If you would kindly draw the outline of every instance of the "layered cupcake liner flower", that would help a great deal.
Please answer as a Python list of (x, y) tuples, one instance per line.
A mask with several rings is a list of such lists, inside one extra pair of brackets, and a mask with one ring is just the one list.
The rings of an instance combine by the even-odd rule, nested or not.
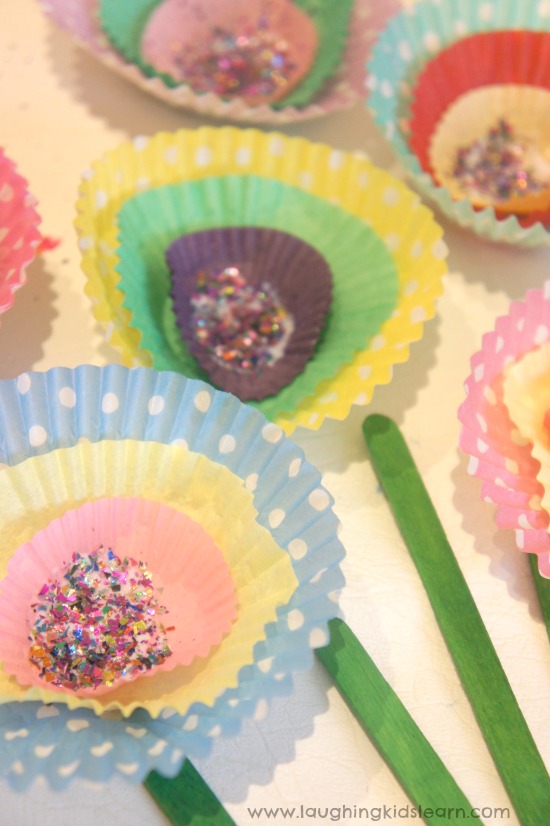
[[(449, 108), (458, 104), (462, 96), (482, 87), (511, 84), (547, 88), (545, 67), (548, 59), (548, 21), (550, 14), (544, 5), (534, 1), (520, 4), (495, 0), (480, 4), (470, 0), (429, 0), (404, 10), (391, 21), (376, 44), (369, 67), (369, 105), (379, 126), (411, 176), (416, 188), (452, 220), (491, 240), (507, 242), (522, 246), (535, 246), (548, 243), (548, 232), (544, 225), (546, 207), (535, 211), (528, 219), (496, 210), (492, 205), (482, 208), (472, 203), (469, 197), (455, 198), (450, 190), (434, 177), (433, 159), (430, 155), (431, 141), (438, 125)], [(467, 128), (470, 121), (463, 116), (461, 128)]]
[[(277, 107), (306, 107), (340, 65), (348, 35), (353, 0), (347, 0), (336, 5), (319, 4), (313, 0), (253, 0), (249, 2), (234, 2), (229, 6), (222, 0), (202, 0), (198, 3), (176, 0), (99, 0), (99, 12), (102, 28), (113, 44), (126, 60), (137, 65), (146, 77), (159, 77), (169, 88), (184, 84), (197, 93), (212, 93), (223, 100), (239, 100), (253, 110), (262, 104)], [(256, 62), (267, 52), (267, 59), (259, 78), (240, 89), (239, 80), (244, 76), (242, 62), (246, 60), (247, 46)], [(231, 56), (237, 53), (240, 40), (240, 59), (232, 75)], [(220, 60), (220, 50), (228, 49), (224, 60)], [(201, 57), (206, 63), (202, 74), (200, 68)]]
[(0, 314), (5, 312), (13, 305), (15, 292), (26, 282), (26, 268), (36, 256), (41, 237), (39, 229), (40, 219), (36, 211), (34, 199), (28, 190), (28, 183), (18, 172), (14, 163), (0, 146)]
[(507, 315), (498, 319), (494, 330), (483, 337), (482, 348), (472, 359), (472, 371), (466, 383), (467, 398), (459, 410), (459, 417), (463, 426), (460, 439), (461, 449), (470, 456), (469, 472), (483, 480), (482, 498), (497, 505), (496, 521), (499, 527), (515, 530), (517, 547), (523, 551), (537, 554), (540, 574), (546, 577), (550, 577), (550, 552), (549, 515), (542, 502), (546, 492), (540, 476), (540, 462), (534, 455), (532, 438), (519, 427), (507, 403), (505, 388), (508, 374), (526, 355), (537, 352), (550, 338), (550, 288), (547, 283), (543, 289), (529, 291), (523, 301), (513, 303)]
[[(410, 122), (410, 144), (424, 170), (432, 174), (437, 184), (448, 188), (456, 201), (468, 197), (475, 208), (493, 206), (497, 218), (502, 219), (513, 212), (522, 226), (527, 227), (539, 222), (547, 224), (550, 199), (550, 159), (547, 155), (546, 137), (548, 130), (550, 87), (548, 72), (550, 65), (550, 36), (549, 32), (508, 30), (477, 33), (458, 40), (427, 63), (415, 83)], [(453, 168), (461, 156), (465, 157), (466, 147), (472, 147), (470, 154), (476, 153), (478, 170), (474, 164), (464, 170), (478, 185), (480, 192), (465, 190)], [(492, 155), (483, 154), (483, 144), (496, 129), (500, 141), (493, 140)], [(499, 135), (504, 127), (510, 134), (506, 141)], [(498, 161), (501, 167), (500, 173), (489, 165)], [(493, 171), (488, 178), (487, 169)]]
[[(164, 468), (170, 463), (159, 456), (185, 456), (204, 466), (211, 484), (224, 472), (235, 479), (233, 496), (248, 496), (250, 515), (242, 517), (242, 529), (262, 528), (297, 582), (253, 645), (253, 656), (237, 662), (233, 686), (219, 678), (217, 691), (205, 677), (200, 691), (194, 693), (187, 685), (187, 712), (175, 712), (164, 699), (165, 708), (155, 720), (148, 709), (136, 709), (127, 719), (110, 712), (108, 720), (85, 708), (70, 709), (57, 701), (51, 706), (27, 701), (0, 705), (1, 772), (15, 787), (25, 787), (40, 773), (55, 787), (65, 786), (74, 775), (103, 780), (117, 772), (139, 782), (153, 767), (167, 775), (176, 773), (184, 756), (205, 756), (214, 737), (237, 732), (242, 715), (251, 715), (273, 696), (291, 690), (292, 673), (312, 665), (312, 648), (328, 642), (327, 620), (337, 612), (334, 597), (343, 582), (338, 563), (343, 556), (329, 494), (321, 487), (319, 473), (306, 462), (300, 450), (285, 439), (282, 430), (231, 396), (181, 376), (142, 368), (130, 370), (115, 365), (103, 368), (84, 366), (73, 370), (60, 368), (44, 373), (31, 373), (0, 383), (1, 413), (11, 423), (1, 447), (1, 461), (8, 465), (0, 474), (7, 496), (2, 498), (9, 523), (10, 543), (4, 547), (4, 561), (42, 528), (88, 499), (86, 468), (106, 466), (92, 457), (104, 452), (110, 471), (95, 482), (96, 498), (131, 496), (138, 467)], [(207, 513), (210, 521), (203, 525), (223, 553), (229, 519), (212, 525), (212, 509), (196, 493), (194, 484), (181, 486), (181, 468), (176, 464), (170, 485), (164, 475), (144, 471), (142, 498), (179, 508), (200, 523)], [(226, 639), (230, 638), (241, 618), (238, 576), (253, 585), (261, 554), (250, 551), (241, 569), (226, 557), (239, 601), (238, 614)], [(211, 655), (192, 661), (193, 674), (212, 665), (217, 654), (229, 661), (234, 655), (224, 656), (225, 638)], [(144, 691), (158, 678), (154, 676), (143, 679)], [(214, 485), (205, 483), (197, 488), (207, 492)], [(22, 505), (33, 501), (31, 513)]]
[[(389, 382), (394, 364), (407, 360), (409, 344), (422, 336), (423, 323), (435, 314), (435, 301), (442, 289), (446, 250), (440, 229), (430, 213), (407, 187), (363, 158), (299, 139), (250, 130), (204, 128), (159, 135), (125, 144), (96, 163), (81, 185), (76, 224), (95, 317), (107, 327), (110, 342), (121, 351), (124, 364), (147, 364), (192, 375), (185, 353), (167, 297), (170, 281), (164, 257), (165, 248), (178, 237), (195, 231), (236, 226), (266, 227), (293, 233), (320, 252), (331, 266), (334, 293), (330, 316), (318, 347), (306, 370), (290, 385), (257, 406), (289, 434), (299, 425), (317, 429), (327, 417), (344, 419), (353, 404), (368, 404), (376, 384)], [(351, 236), (369, 252), (367, 260), (360, 259)], [(143, 232), (143, 209), (153, 224), (150, 232)], [(308, 207), (322, 224), (308, 220)], [(354, 306), (365, 306), (363, 318)]]
[[(265, 104), (251, 107), (241, 100), (226, 100), (212, 92), (198, 94), (186, 85), (169, 86), (162, 77), (148, 75), (147, 68), (136, 61), (134, 35), (135, 27), (129, 26), (127, 16), (122, 27), (115, 21), (116, 47), (102, 29), (99, 18), (100, 0), (40, 0), (45, 13), (81, 46), (103, 63), (140, 88), (171, 105), (191, 110), (203, 115), (214, 116), (241, 122), (275, 124), (306, 120), (351, 107), (360, 97), (364, 83), (366, 58), (378, 30), (387, 16), (399, 5), (397, 0), (375, 0), (355, 0), (347, 29), (338, 24), (339, 38), (325, 38), (329, 57), (313, 66), (312, 77), (319, 87), (309, 100), (297, 98), (298, 103), (291, 102), (278, 108)], [(125, 3), (129, 15), (139, 11), (144, 4)], [(341, 60), (334, 61), (341, 46), (341, 35), (345, 33), (345, 43)], [(109, 7), (110, 14), (116, 16), (122, 5), (113, 3)], [(318, 12), (319, 5), (306, 0), (304, 4)], [(145, 2), (145, 7), (154, 6), (154, 2)], [(113, 26), (109, 24), (109, 31), (113, 35)], [(306, 96), (311, 90), (306, 86)], [(331, 32), (332, 21), (327, 27)], [(340, 11), (336, 17), (343, 18)], [(335, 10), (329, 10), (333, 17)]]

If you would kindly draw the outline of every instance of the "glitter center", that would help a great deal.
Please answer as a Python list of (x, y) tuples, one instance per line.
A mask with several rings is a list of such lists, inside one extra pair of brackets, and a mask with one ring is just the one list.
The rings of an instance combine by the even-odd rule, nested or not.
[(264, 282), (259, 288), (248, 283), (237, 267), (232, 266), (219, 271), (208, 272), (200, 271), (197, 281), (197, 288), (191, 295), (192, 316), (191, 321), (192, 335), (220, 364), (229, 368), (250, 371), (268, 366), (276, 361), (282, 356), (293, 329), (293, 319), (280, 304), (272, 287)]
[(487, 135), (473, 143), (458, 150), (453, 174), (464, 191), (475, 196), (480, 196), (495, 203), (504, 203), (513, 198), (540, 193), (550, 185), (550, 166), (536, 147), (518, 138), (514, 133), (513, 127), (504, 119), (500, 119), (497, 125), (490, 129)]
[(296, 67), (290, 55), (289, 43), (274, 31), (270, 30), (266, 19), (259, 21), (258, 27), (248, 27), (238, 34), (217, 26), (213, 27), (209, 50), (200, 53), (190, 60), (187, 54), (181, 53), (175, 55), (175, 63), (182, 72), (187, 82), (198, 92), (212, 92), (220, 96), (270, 97), (285, 90), (288, 84), (288, 76)]
[(166, 635), (167, 630), (156, 618), (167, 611), (157, 600), (151, 574), (145, 564), (128, 557), (120, 558), (111, 550), (100, 548), (87, 556), (75, 552), (58, 579), (49, 581), (41, 588), (36, 602), (32, 605), (34, 620), (29, 636), (30, 644), (29, 659), (47, 683), (74, 691), (102, 686), (112, 686), (118, 681), (132, 679), (164, 662), (171, 652)]

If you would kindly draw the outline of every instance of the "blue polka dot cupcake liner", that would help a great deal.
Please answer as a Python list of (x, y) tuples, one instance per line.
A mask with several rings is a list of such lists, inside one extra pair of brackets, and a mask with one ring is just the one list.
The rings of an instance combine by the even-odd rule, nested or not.
[(416, 82), (431, 60), (459, 40), (478, 33), (514, 30), (542, 32), (550, 28), (550, 4), (539, 0), (517, 3), (512, 0), (425, 0), (405, 8), (389, 22), (380, 35), (369, 60), (367, 84), (368, 92), (367, 104), (377, 125), (392, 147), (419, 193), (455, 223), (495, 242), (502, 242), (524, 247), (544, 246), (550, 244), (550, 232), (540, 221), (526, 227), (512, 214), (505, 218), (498, 218), (492, 206), (476, 210), (468, 198), (454, 199), (448, 188), (436, 183), (433, 176), (424, 169), (410, 143), (410, 123)]
[(251, 495), (258, 521), (288, 555), (297, 583), (290, 600), (277, 608), (276, 619), (265, 627), (265, 637), (254, 646), (254, 660), (240, 668), (237, 685), (226, 687), (211, 705), (193, 701), (184, 715), (166, 707), (155, 720), (143, 707), (126, 717), (112, 712), (99, 716), (87, 708), (70, 709), (61, 703), (20, 702), (0, 704), (0, 774), (16, 789), (25, 789), (40, 775), (54, 788), (65, 788), (75, 776), (101, 782), (117, 774), (138, 783), (153, 769), (168, 777), (177, 774), (185, 757), (198, 758), (207, 756), (216, 737), (236, 735), (243, 718), (263, 715), (270, 698), (290, 693), (293, 673), (309, 668), (313, 662), (313, 649), (328, 643), (328, 621), (338, 613), (337, 600), (344, 581), (340, 566), (345, 551), (338, 537), (339, 523), (332, 509), (333, 501), (318, 472), (278, 426), (234, 397), (197, 380), (144, 367), (82, 365), (74, 369), (58, 368), (42, 373), (33, 371), (0, 383), (0, 463), (25, 471), (25, 461), (60, 449), (107, 440), (133, 440), (185, 447), (232, 472)]

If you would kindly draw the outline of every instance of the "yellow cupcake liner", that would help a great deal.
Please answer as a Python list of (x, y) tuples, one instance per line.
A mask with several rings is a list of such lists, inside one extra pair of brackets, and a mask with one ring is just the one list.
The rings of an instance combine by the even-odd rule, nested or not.
[(190, 665), (137, 680), (96, 698), (82, 697), (35, 687), (24, 688), (0, 668), (0, 702), (40, 700), (66, 703), (69, 708), (90, 707), (98, 714), (115, 709), (128, 717), (137, 707), (144, 707), (155, 718), (167, 707), (183, 715), (195, 701), (210, 706), (223, 690), (237, 685), (239, 669), (253, 661), (253, 646), (266, 636), (266, 624), (277, 620), (277, 608), (289, 601), (298, 584), (288, 554), (277, 545), (270, 533), (257, 522), (252, 494), (245, 489), (240, 479), (224, 467), (183, 447), (130, 440), (105, 440), (52, 451), (3, 470), (0, 474), (0, 518), (3, 529), (3, 540), (0, 552), (0, 579), (5, 577), (9, 560), (18, 548), (54, 519), (92, 499), (119, 496), (135, 496), (161, 502), (185, 513), (204, 528), (219, 548), (230, 570), (238, 603), (238, 615), (226, 637), (206, 658), (196, 659)]
[(518, 84), (503, 84), (475, 89), (459, 97), (447, 110), (436, 126), (429, 148), (429, 158), (438, 184), (447, 187), (453, 198), (457, 200), (466, 197), (477, 207), (493, 206), (502, 212), (528, 213), (536, 210), (545, 209), (550, 205), (550, 182), (541, 193), (512, 198), (505, 202), (496, 202), (479, 194), (466, 192), (453, 174), (458, 151), (486, 137), (490, 129), (496, 126), (500, 120), (507, 121), (517, 138), (538, 150), (547, 175), (550, 168), (550, 90)]
[(398, 272), (399, 292), (397, 310), (382, 326), (378, 335), (330, 380), (323, 383), (291, 413), (275, 420), (290, 435), (299, 425), (316, 430), (326, 418), (345, 419), (352, 405), (367, 405), (376, 386), (391, 381), (393, 365), (408, 360), (410, 343), (422, 337), (424, 323), (434, 316), (436, 300), (441, 293), (447, 250), (442, 238), (443, 231), (415, 193), (390, 174), (374, 166), (367, 158), (303, 139), (249, 129), (204, 127), (172, 133), (158, 133), (151, 138), (139, 137), (116, 148), (95, 163), (82, 182), (78, 198), (76, 223), (83, 267), (88, 279), (86, 287), (96, 319), (105, 326), (108, 340), (121, 353), (124, 366), (151, 365), (151, 355), (140, 346), (140, 334), (132, 325), (131, 313), (123, 306), (124, 295), (118, 287), (117, 215), (125, 200), (146, 189), (182, 181), (222, 175), (254, 175), (276, 179), (329, 201), (365, 221), (385, 244), (393, 257)]
[(541, 465), (536, 477), (544, 489), (541, 499), (541, 508), (550, 514), (550, 414), (550, 343), (545, 343), (511, 364), (506, 371), (503, 383), (503, 399), (511, 418), (521, 435), (530, 442), (532, 455)]

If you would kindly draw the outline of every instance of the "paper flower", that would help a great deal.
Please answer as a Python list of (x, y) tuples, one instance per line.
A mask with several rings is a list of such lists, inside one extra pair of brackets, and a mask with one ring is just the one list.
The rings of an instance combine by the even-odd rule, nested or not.
[[(83, 707), (71, 709), (57, 701), (50, 707), (25, 699), (0, 705), (1, 774), (17, 786), (25, 786), (41, 773), (55, 786), (64, 786), (74, 776), (104, 779), (118, 772), (139, 782), (152, 767), (167, 775), (176, 773), (184, 756), (206, 755), (214, 737), (237, 731), (243, 715), (252, 715), (258, 704), (292, 688), (292, 673), (312, 665), (312, 648), (327, 642), (327, 621), (337, 612), (335, 597), (343, 582), (339, 566), (344, 551), (336, 535), (338, 524), (318, 474), (277, 427), (233, 397), (175, 374), (112, 366), (104, 368), (84, 367), (26, 374), (17, 380), (0, 382), (0, 415), (10, 419), (0, 459), (7, 466), (0, 474), (4, 520), (3, 572), (9, 559), (41, 529), (91, 499), (133, 496), (137, 486), (140, 497), (182, 511), (205, 528), (225, 557), (238, 600), (237, 617), (219, 646), (203, 658), (196, 657), (188, 667), (189, 680), (182, 685), (177, 670), (141, 679), (140, 693), (154, 692), (155, 680), (179, 680), (178, 688), (172, 685), (174, 703), (180, 703), (181, 713), (174, 712), (171, 697), (156, 697), (156, 709), (150, 698), (125, 719), (110, 712), (108, 720)], [(260, 581), (266, 569), (263, 551), (256, 545), (242, 556), (242, 531), (259, 532), (276, 560), (271, 585)], [(287, 596), (273, 596), (283, 576)], [(217, 504), (208, 499), (222, 479)], [(237, 647), (229, 642), (236, 633), (243, 635)], [(92, 702), (107, 702), (108, 693)], [(16, 722), (20, 735), (11, 736)], [(132, 684), (116, 691), (132, 691)]]
[[(533, 85), (547, 89), (548, 32), (547, 27), (549, 12), (545, 5), (532, 0), (519, 5), (493, 0), (480, 4), (472, 0), (447, 0), (443, 3), (428, 0), (402, 10), (386, 27), (375, 46), (369, 66), (369, 105), (379, 126), (409, 173), (416, 189), (452, 220), (482, 236), (523, 246), (534, 246), (548, 243), (548, 232), (538, 213), (533, 213), (529, 222), (512, 214), (501, 214), (491, 205), (483, 208), (466, 197), (459, 198), (434, 175), (433, 159), (430, 155), (432, 139), (451, 106), (459, 106), (461, 97), (478, 88), (499, 85)], [(463, 111), (459, 138), (464, 128), (464, 146), (468, 146), (470, 121)], [(484, 136), (477, 134), (472, 140), (483, 140)]]
[[(258, 405), (263, 412), (290, 433), (299, 425), (317, 429), (326, 417), (345, 418), (353, 404), (367, 404), (376, 385), (390, 380), (393, 364), (406, 360), (410, 342), (421, 337), (424, 322), (435, 313), (435, 298), (441, 293), (446, 249), (441, 240), (442, 230), (408, 188), (364, 159), (303, 140), (249, 130), (207, 128), (162, 135), (124, 145), (98, 162), (81, 187), (77, 223), (88, 282), (86, 290), (94, 302), (95, 317), (109, 327), (111, 343), (119, 349), (126, 364), (141, 363), (194, 375), (185, 355), (169, 301), (170, 277), (164, 258), (166, 249), (175, 238), (198, 230), (254, 226), (290, 232), (315, 248), (327, 261), (334, 279), (330, 318), (313, 357), (293, 383)], [(143, 215), (152, 229), (144, 233)]]
[[(388, 15), (398, 7), (398, 0), (355, 0), (350, 18), (338, 9), (328, 7), (335, 4), (322, 4), (324, 8), (326, 46), (329, 52), (329, 61), (317, 61), (308, 74), (317, 84), (318, 91), (311, 96), (308, 85), (305, 90), (308, 97), (294, 101), (289, 96), (288, 104), (277, 108), (266, 104), (251, 107), (241, 100), (226, 100), (214, 93), (197, 94), (187, 85), (170, 86), (160, 77), (150, 77), (137, 62), (136, 43), (133, 39), (135, 26), (128, 26), (128, 16), (143, 8), (144, 2), (110, 3), (110, 13), (116, 15), (117, 10), (125, 14), (122, 25), (115, 24), (117, 46), (106, 36), (99, 22), (100, 0), (41, 0), (45, 13), (62, 29), (96, 58), (145, 91), (176, 107), (182, 107), (203, 114), (241, 122), (274, 124), (306, 120), (348, 108), (356, 103), (360, 97), (364, 81), (366, 58), (378, 30)], [(319, 13), (319, 4), (306, 0), (307, 8), (314, 8)], [(159, 3), (145, 0), (146, 11)], [(132, 51), (131, 57), (122, 55), (119, 49)], [(344, 30), (341, 23), (334, 25), (334, 20), (344, 21)], [(341, 34), (338, 38), (333, 36), (335, 29)], [(342, 55), (342, 36), (345, 40)], [(301, 94), (298, 86), (295, 94)]]

